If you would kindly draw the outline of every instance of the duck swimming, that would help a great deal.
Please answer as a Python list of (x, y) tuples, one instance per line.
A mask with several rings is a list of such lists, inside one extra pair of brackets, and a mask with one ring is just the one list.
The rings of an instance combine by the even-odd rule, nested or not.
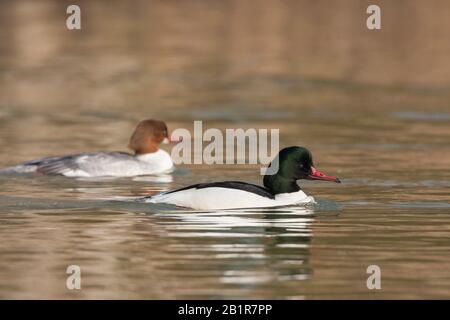
[[(328, 181), (340, 183), (339, 178), (325, 175), (313, 166), (313, 161), (311, 152), (306, 148), (297, 146), (293, 146), (282, 149), (277, 156), (278, 157), (279, 169), (274, 175), (265, 175), (263, 181), (264, 187), (248, 183), (237, 181), (230, 181), (206, 183), (197, 184), (179, 189), (158, 194), (140, 199), (141, 202), (160, 203), (173, 204), (179, 206), (202, 210), (219, 209), (236, 209), (251, 208), (274, 207), (310, 203), (314, 203), (314, 198), (305, 194), (297, 184), (297, 180), (303, 179)], [(270, 167), (274, 162), (273, 160)]]
[(37, 173), (51, 175), (62, 175), (68, 177), (100, 177), (104, 176), (121, 177), (164, 173), (171, 172), (174, 168), (171, 156), (165, 151), (158, 148), (161, 143), (167, 143), (171, 141), (169, 136), (167, 127), (165, 123), (161, 121), (149, 119), (140, 122), (131, 137), (128, 147), (135, 152), (133, 154), (122, 152), (93, 152), (43, 158), (22, 163), (12, 167), (0, 170), (0, 172), (7, 173)]

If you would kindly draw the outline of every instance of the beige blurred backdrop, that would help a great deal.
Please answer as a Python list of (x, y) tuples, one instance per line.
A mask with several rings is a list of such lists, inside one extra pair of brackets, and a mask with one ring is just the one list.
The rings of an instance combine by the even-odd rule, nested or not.
[[(394, 134), (399, 141), (427, 134), (431, 141), (439, 142), (450, 135), (446, 126), (449, 117), (450, 89), (450, 42), (448, 38), (450, 1), (363, 1), (359, 0), (327, 1), (286, 0), (280, 1), (201, 1), (105, 1), (7, 0), (0, 3), (0, 147), (6, 155), (0, 165), (7, 165), (45, 155), (102, 149), (123, 149), (136, 122), (145, 118), (159, 118), (168, 122), (169, 128), (192, 127), (193, 120), (206, 120), (205, 127), (248, 127), (281, 128), (282, 144), (345, 143), (372, 141), (377, 130), (378, 142), (389, 143)], [(81, 30), (66, 29), (67, 6), (75, 3), (81, 7)], [(380, 5), (382, 30), (368, 30), (366, 24), (368, 4)], [(448, 155), (441, 148), (435, 160), (447, 161)], [(344, 138), (338, 141), (337, 131)], [(347, 132), (351, 127), (358, 132)]]
[[(373, 98), (379, 89), (403, 89), (391, 94), (400, 100), (404, 94), (415, 95), (419, 89), (423, 99), (438, 108), (449, 99), (450, 74), (449, 61), (450, 52), (449, 27), (450, 2), (444, 0), (364, 1), (359, 0), (327, 1), (286, 0), (280, 1), (194, 1), (64, 1), (34, 0), (4, 1), (0, 1), (0, 108), (28, 111), (72, 112), (81, 110), (138, 111), (144, 107), (161, 108), (205, 107), (209, 105), (227, 104), (239, 99), (251, 107), (257, 102), (259, 107), (278, 107), (321, 102), (326, 103), (331, 99), (316, 87), (325, 86), (326, 93), (337, 91), (332, 98), (334, 104), (345, 103), (361, 96)], [(66, 30), (66, 9), (69, 4), (79, 4), (82, 12), (82, 31)], [(382, 29), (374, 32), (366, 28), (366, 9), (369, 4), (378, 4), (382, 11)], [(338, 90), (340, 85), (359, 85), (351, 92)], [(289, 98), (283, 100), (282, 90), (290, 90)], [(367, 99), (367, 105), (374, 105), (373, 100)], [(298, 88), (298, 97), (291, 93)], [(424, 92), (434, 97), (422, 96)]]

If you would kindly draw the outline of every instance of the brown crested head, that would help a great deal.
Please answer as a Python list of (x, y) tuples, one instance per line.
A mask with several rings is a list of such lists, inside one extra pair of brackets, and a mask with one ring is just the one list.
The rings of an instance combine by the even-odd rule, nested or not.
[(136, 128), (130, 139), (129, 145), (127, 146), (137, 154), (141, 154), (152, 153), (157, 151), (159, 146), (167, 137), (168, 140), (168, 131), (167, 127), (165, 123), (161, 121), (149, 119), (150, 120), (144, 120), (139, 123)]

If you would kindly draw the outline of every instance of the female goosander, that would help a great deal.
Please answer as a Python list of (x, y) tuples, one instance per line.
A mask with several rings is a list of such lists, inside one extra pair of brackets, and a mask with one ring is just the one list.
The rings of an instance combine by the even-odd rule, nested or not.
[[(304, 147), (293, 146), (281, 150), (278, 155), (279, 170), (273, 175), (265, 175), (263, 181), (264, 187), (243, 182), (235, 181), (215, 182), (198, 184), (140, 199), (143, 202), (173, 204), (179, 206), (202, 210), (219, 209), (236, 209), (270, 207), (274, 207), (308, 203), (314, 202), (314, 198), (306, 195), (295, 182), (300, 179), (332, 181), (340, 184), (340, 180), (336, 177), (327, 176), (313, 167), (312, 153)], [(274, 162), (273, 160), (269, 168)]]
[(1, 172), (29, 173), (34, 172), (52, 175), (61, 175), (69, 177), (100, 177), (104, 176), (123, 177), (152, 174), (166, 173), (173, 170), (173, 163), (170, 155), (157, 147), (162, 143), (168, 143), (170, 140), (167, 127), (164, 122), (156, 120), (144, 120), (139, 123), (131, 137), (128, 147), (135, 152), (131, 154), (124, 152), (94, 152), (44, 158), (30, 161), (8, 168), (1, 170)]

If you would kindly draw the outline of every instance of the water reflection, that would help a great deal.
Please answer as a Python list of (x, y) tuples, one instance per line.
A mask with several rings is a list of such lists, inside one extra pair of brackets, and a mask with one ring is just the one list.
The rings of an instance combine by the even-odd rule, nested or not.
[[(276, 209), (246, 210), (233, 210), (209, 212), (183, 212), (179, 211), (159, 213), (155, 215), (165, 220), (158, 225), (163, 226), (173, 243), (169, 244), (168, 249), (172, 254), (190, 257), (190, 264), (193, 255), (201, 258), (197, 265), (191, 267), (195, 270), (210, 270), (219, 268), (220, 272), (219, 277), (221, 283), (233, 285), (245, 284), (247, 286), (258, 286), (265, 283), (277, 283), (284, 281), (303, 280), (308, 279), (312, 271), (309, 264), (310, 244), (312, 235), (311, 226), (314, 219), (314, 209), (302, 207), (287, 207)], [(176, 270), (176, 265), (164, 267)]]

